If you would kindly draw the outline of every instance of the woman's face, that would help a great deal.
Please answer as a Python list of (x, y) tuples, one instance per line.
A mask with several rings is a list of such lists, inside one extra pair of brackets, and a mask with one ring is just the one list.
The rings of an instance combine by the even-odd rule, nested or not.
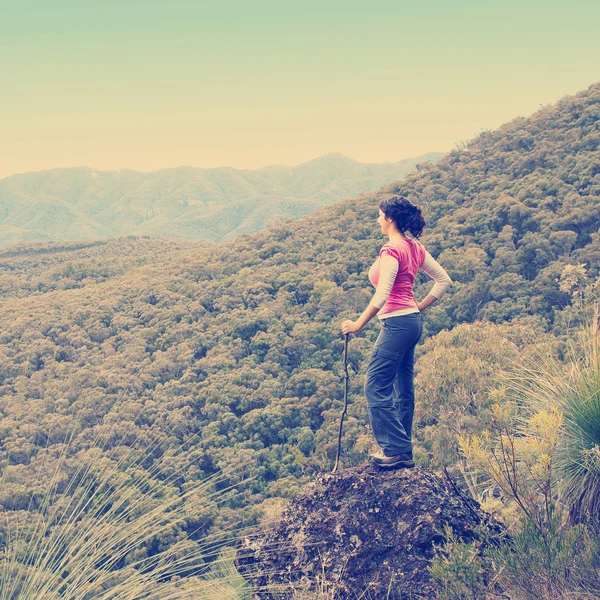
[(377, 222), (380, 226), (381, 228), (382, 234), (387, 235), (392, 220), (387, 218), (384, 212), (380, 209), (379, 210), (379, 216), (377, 220)]

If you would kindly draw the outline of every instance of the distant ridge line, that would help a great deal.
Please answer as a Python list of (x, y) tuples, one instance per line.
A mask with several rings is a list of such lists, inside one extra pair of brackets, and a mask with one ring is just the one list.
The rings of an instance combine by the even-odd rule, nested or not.
[(126, 169), (104, 171), (85, 166), (53, 169), (9, 176), (0, 180), (0, 246), (28, 243), (75, 242), (114, 238), (131, 235), (214, 242), (233, 239), (239, 235), (264, 230), (274, 219), (302, 217), (321, 207), (367, 192), (371, 192), (403, 178), (420, 164), (439, 161), (445, 154), (429, 153), (392, 163), (364, 164), (338, 153), (331, 153), (293, 167), (272, 165), (253, 170), (240, 170), (232, 167), (200, 168), (184, 166), (145, 172)]
[(113, 169), (105, 169), (92, 167), (85, 165), (76, 165), (68, 167), (52, 167), (47, 169), (43, 169), (28, 171), (21, 171), (0, 177), (0, 182), (12, 177), (57, 171), (84, 170), (94, 173), (114, 173), (117, 177), (123, 172), (129, 173), (146, 174), (150, 174), (187, 169), (197, 171), (214, 171), (226, 169), (242, 172), (257, 172), (265, 169), (278, 168), (294, 169), (325, 159), (337, 157), (350, 161), (358, 165), (366, 166), (383, 165), (396, 165), (421, 159), (425, 161), (440, 158), (449, 152), (428, 152), (412, 157), (403, 158), (396, 161), (374, 162), (366, 162), (358, 161), (341, 153), (331, 152), (295, 165), (289, 165), (282, 163), (274, 163), (253, 169), (248, 169), (235, 167), (228, 165), (222, 165), (214, 167), (199, 167), (191, 165), (181, 165), (174, 167), (165, 167), (157, 169), (152, 169), (147, 171), (124, 167)]

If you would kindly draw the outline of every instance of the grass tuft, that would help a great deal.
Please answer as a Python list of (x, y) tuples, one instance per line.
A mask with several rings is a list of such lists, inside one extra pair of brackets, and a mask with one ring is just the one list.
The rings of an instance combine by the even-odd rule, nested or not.
[[(202, 516), (235, 489), (228, 487), (221, 473), (201, 481), (186, 482), (181, 469), (194, 463), (197, 457), (189, 442), (176, 448), (170, 447), (168, 435), (144, 433), (144, 438), (132, 439), (127, 433), (127, 445), (116, 444), (109, 451), (99, 436), (89, 448), (77, 453), (77, 462), (73, 463), (69, 443), (64, 444), (60, 453), (40, 453), (36, 459), (39, 472), (44, 474), (43, 493), (32, 495), (27, 510), (0, 509), (0, 600), (120, 600), (237, 599), (245, 596), (245, 585), (235, 570), (229, 545), (235, 541), (235, 528), (222, 535), (207, 535), (208, 528)], [(2, 467), (0, 485), (10, 478), (12, 466), (9, 459)]]

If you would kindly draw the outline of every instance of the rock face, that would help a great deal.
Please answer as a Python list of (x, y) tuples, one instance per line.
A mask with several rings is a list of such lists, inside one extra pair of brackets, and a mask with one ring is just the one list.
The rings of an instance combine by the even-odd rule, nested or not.
[(444, 524), (450, 524), (456, 533), (467, 542), (476, 538), (474, 527), (488, 520), (476, 503), (460, 495), (449, 482), (424, 469), (382, 471), (369, 465), (344, 470), (338, 473), (322, 475), (289, 504), (278, 521), (271, 528), (259, 530), (239, 542), (236, 566), (256, 591), (253, 598), (298, 598), (315, 597), (340, 598), (433, 598), (434, 585), (426, 568), (433, 553), (433, 544), (442, 542)]

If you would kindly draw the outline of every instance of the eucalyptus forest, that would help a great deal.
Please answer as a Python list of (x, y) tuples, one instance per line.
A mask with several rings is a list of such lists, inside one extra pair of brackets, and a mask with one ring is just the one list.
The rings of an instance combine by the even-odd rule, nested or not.
[[(415, 461), (440, 473), (444, 468), (509, 522), (517, 509), (501, 507), (505, 493), (481, 494), (468, 464), (482, 461), (472, 440), (502, 420), (494, 408), (504, 392), (495, 388), (496, 377), (542, 356), (562, 366), (568, 358), (570, 341), (589, 320), (600, 289), (600, 84), (463, 143), (438, 162), (421, 164), (404, 179), (367, 194), (335, 203), (297, 220), (279, 220), (263, 231), (214, 245), (195, 241), (131, 236), (94, 242), (27, 244), (0, 248), (0, 463), (2, 467), (0, 545), (8, 545), (12, 526), (73, 492), (63, 481), (91, 463), (115, 462), (132, 448), (146, 448), (147, 455), (135, 465), (142, 471), (167, 458), (172, 447), (185, 449), (167, 462), (177, 476), (170, 479), (166, 496), (182, 494), (196, 481), (214, 488), (200, 510), (191, 498), (172, 523), (120, 558), (119, 568), (186, 540), (209, 540), (258, 523), (279, 511), (316, 474), (331, 470), (336, 453), (339, 418), (343, 403), (342, 320), (358, 318), (374, 293), (366, 274), (384, 241), (376, 223), (379, 199), (399, 193), (420, 206), (428, 225), (421, 240), (455, 282), (444, 297), (424, 313), (424, 333), (416, 353)], [(350, 403), (342, 440), (342, 462), (345, 467), (361, 464), (373, 445), (363, 393), (364, 374), (379, 327), (375, 320), (349, 340)], [(418, 302), (428, 294), (433, 282), (421, 272), (413, 291)], [(49, 499), (49, 487), (63, 490)]]

